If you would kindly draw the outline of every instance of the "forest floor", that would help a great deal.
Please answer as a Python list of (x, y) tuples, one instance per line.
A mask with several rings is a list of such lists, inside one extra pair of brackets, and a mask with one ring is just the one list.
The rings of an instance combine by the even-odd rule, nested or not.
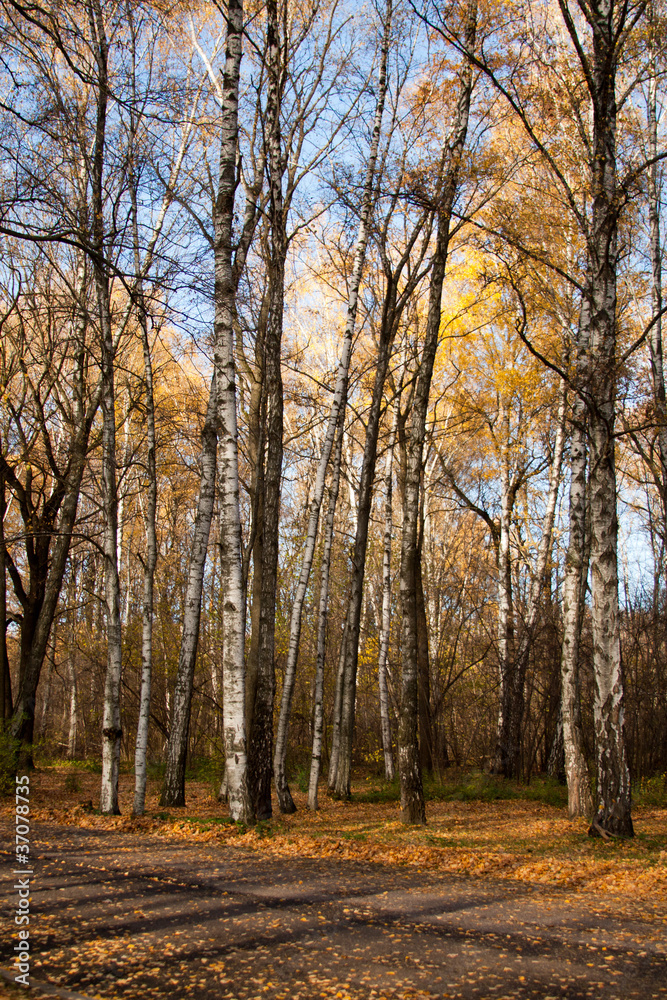
[[(113, 1000), (196, 997), (200, 1000), (368, 1000), (420, 998), (667, 998), (667, 809), (645, 805), (635, 809), (635, 840), (606, 842), (586, 837), (586, 823), (570, 822), (563, 807), (530, 800), (428, 802), (428, 825), (421, 830), (402, 827), (395, 802), (371, 801), (368, 785), (356, 787), (352, 803), (334, 802), (322, 795), (320, 812), (309, 814), (302, 794), (295, 793), (298, 812), (249, 829), (226, 820), (208, 782), (189, 782), (186, 809), (159, 809), (157, 781), (151, 784), (146, 817), (130, 818), (132, 776), (121, 777), (121, 817), (103, 817), (90, 810), (99, 793), (99, 776), (50, 766), (31, 776), (30, 991), (12, 984), (15, 938), (5, 933), (0, 948), (0, 997), (32, 996)], [(5, 913), (15, 911), (13, 836), (14, 802), (0, 800)]]

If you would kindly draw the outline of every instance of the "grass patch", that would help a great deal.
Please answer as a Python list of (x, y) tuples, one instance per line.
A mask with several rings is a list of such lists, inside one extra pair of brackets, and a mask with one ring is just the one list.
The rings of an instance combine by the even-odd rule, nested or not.
[[(524, 785), (476, 770), (439, 778), (426, 776), (424, 782), (424, 792), (426, 801), (434, 801), (489, 802), (514, 799), (540, 802), (557, 807), (567, 806), (567, 789), (552, 778), (544, 777), (534, 778), (529, 785)], [(359, 803), (376, 804), (398, 802), (400, 798), (400, 785), (397, 777), (392, 783), (386, 782), (353, 794), (352, 800)]]
[(303, 794), (307, 794), (309, 790), (310, 772), (306, 767), (301, 767), (294, 771), (292, 777), (292, 782), (299, 790)]
[(385, 782), (378, 787), (365, 789), (361, 792), (354, 792), (351, 797), (353, 802), (372, 804), (398, 802), (400, 799), (400, 785), (397, 777), (391, 782)]
[(656, 775), (650, 778), (643, 778), (633, 786), (632, 792), (634, 803), (641, 806), (650, 807), (667, 808), (667, 773)]
[(186, 780), (204, 782), (214, 785), (219, 788), (224, 772), (224, 761), (223, 757), (213, 756), (211, 757), (195, 757), (191, 759), (186, 769)]

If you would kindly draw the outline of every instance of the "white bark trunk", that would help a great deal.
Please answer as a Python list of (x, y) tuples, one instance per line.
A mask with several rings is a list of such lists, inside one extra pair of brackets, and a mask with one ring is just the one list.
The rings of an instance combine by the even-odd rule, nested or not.
[(73, 646), (69, 647), (67, 664), (70, 689), (69, 718), (68, 741), (68, 759), (72, 760), (76, 758), (78, 720), (78, 697), (76, 671), (75, 667)]
[(155, 568), (157, 560), (156, 516), (157, 502), (156, 443), (152, 364), (146, 317), (142, 301), (140, 307), (146, 389), (147, 459), (148, 488), (145, 520), (146, 532), (146, 557), (144, 567), (142, 627), (142, 668), (139, 711), (135, 751), (135, 788), (133, 809), (134, 815), (143, 815), (145, 809), (147, 753), (149, 726), (152, 671), (152, 641), (154, 602), (153, 597)]
[(228, 7), (226, 53), (222, 95), (219, 185), (215, 209), (215, 344), (214, 352), (219, 437), (220, 489), (221, 575), (223, 598), (223, 726), (230, 815), (236, 821), (252, 819), (247, 784), (247, 754), (245, 724), (245, 606), (242, 565), (242, 546), (239, 504), (238, 449), (233, 321), (235, 298), (235, 287), (232, 262), (232, 243), (238, 133), (238, 104), (243, 25), (243, 0), (230, 0)]
[(628, 8), (617, 7), (609, 0), (598, 0), (585, 11), (595, 42), (588, 78), (594, 120), (591, 155), (592, 222), (586, 239), (589, 254), (587, 282), (584, 292), (589, 333), (590, 359), (586, 389), (589, 401), (591, 564), (592, 619), (594, 646), (596, 744), (598, 763), (598, 807), (591, 833), (601, 830), (623, 836), (632, 836), (630, 780), (626, 756), (623, 726), (623, 687), (621, 665), (617, 554), (618, 540), (615, 455), (617, 304), (618, 232), (619, 190), (616, 168), (616, 139), (617, 117), (615, 78)]
[(591, 817), (593, 808), (588, 771), (582, 744), (579, 673), (579, 652), (588, 562), (586, 543), (586, 406), (577, 393), (573, 405), (570, 462), (571, 469), (569, 515), (569, 537), (563, 588), (563, 635), (561, 665), (561, 715), (566, 778), (568, 789), (568, 811), (571, 818), (582, 816)]
[(100, 808), (102, 813), (119, 814), (118, 784), (122, 730), (121, 726), (120, 703), (122, 664), (122, 638), (120, 604), (120, 586), (118, 562), (118, 498), (116, 468), (115, 383), (114, 379), (115, 347), (112, 333), (109, 277), (105, 263), (103, 185), (106, 119), (108, 96), (108, 46), (102, 12), (98, 3), (94, 3), (91, 19), (95, 26), (95, 44), (97, 99), (96, 129), (93, 153), (93, 241), (97, 252), (94, 262), (95, 284), (101, 336), (102, 425), (102, 465), (104, 528), (103, 535), (107, 641), (108, 647), (104, 694), (101, 795)]
[(341, 638), (336, 678), (332, 723), (332, 736), (331, 751), (328, 775), (328, 790), (332, 792), (335, 786), (340, 748), (341, 720), (346, 653), (347, 631), (347, 622), (346, 620)]

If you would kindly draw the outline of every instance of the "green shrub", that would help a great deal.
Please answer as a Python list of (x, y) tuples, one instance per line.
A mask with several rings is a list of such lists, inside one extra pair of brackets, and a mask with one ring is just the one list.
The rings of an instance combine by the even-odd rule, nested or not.
[(309, 771), (306, 767), (302, 767), (293, 773), (292, 781), (301, 792), (305, 794), (308, 793), (309, 787), (309, 782), (310, 776)]

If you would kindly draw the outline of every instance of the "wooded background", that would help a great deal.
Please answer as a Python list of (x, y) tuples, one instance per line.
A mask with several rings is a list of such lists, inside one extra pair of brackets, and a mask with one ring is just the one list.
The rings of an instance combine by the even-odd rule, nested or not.
[(101, 810), (117, 812), (119, 760), (135, 759), (135, 812), (145, 809), (146, 766), (166, 764), (162, 803), (183, 805), (187, 759), (215, 757), (234, 819), (268, 818), (273, 805), (291, 811), (290, 779), (305, 770), (313, 809), (321, 770), (333, 794), (349, 796), (353, 766), (398, 768), (404, 820), (424, 821), (423, 772), (474, 766), (523, 781), (545, 770), (568, 781), (571, 815), (589, 815), (592, 831), (632, 835), (630, 780), (667, 771), (666, 553), (667, 529), (667, 419), (661, 334), (667, 13), (662, 3), (609, 0), (295, 2), (2, 2), (0, 6), (1, 423), (0, 428), (0, 638), (5, 666), (0, 691), (9, 762), (39, 754), (103, 760)]

